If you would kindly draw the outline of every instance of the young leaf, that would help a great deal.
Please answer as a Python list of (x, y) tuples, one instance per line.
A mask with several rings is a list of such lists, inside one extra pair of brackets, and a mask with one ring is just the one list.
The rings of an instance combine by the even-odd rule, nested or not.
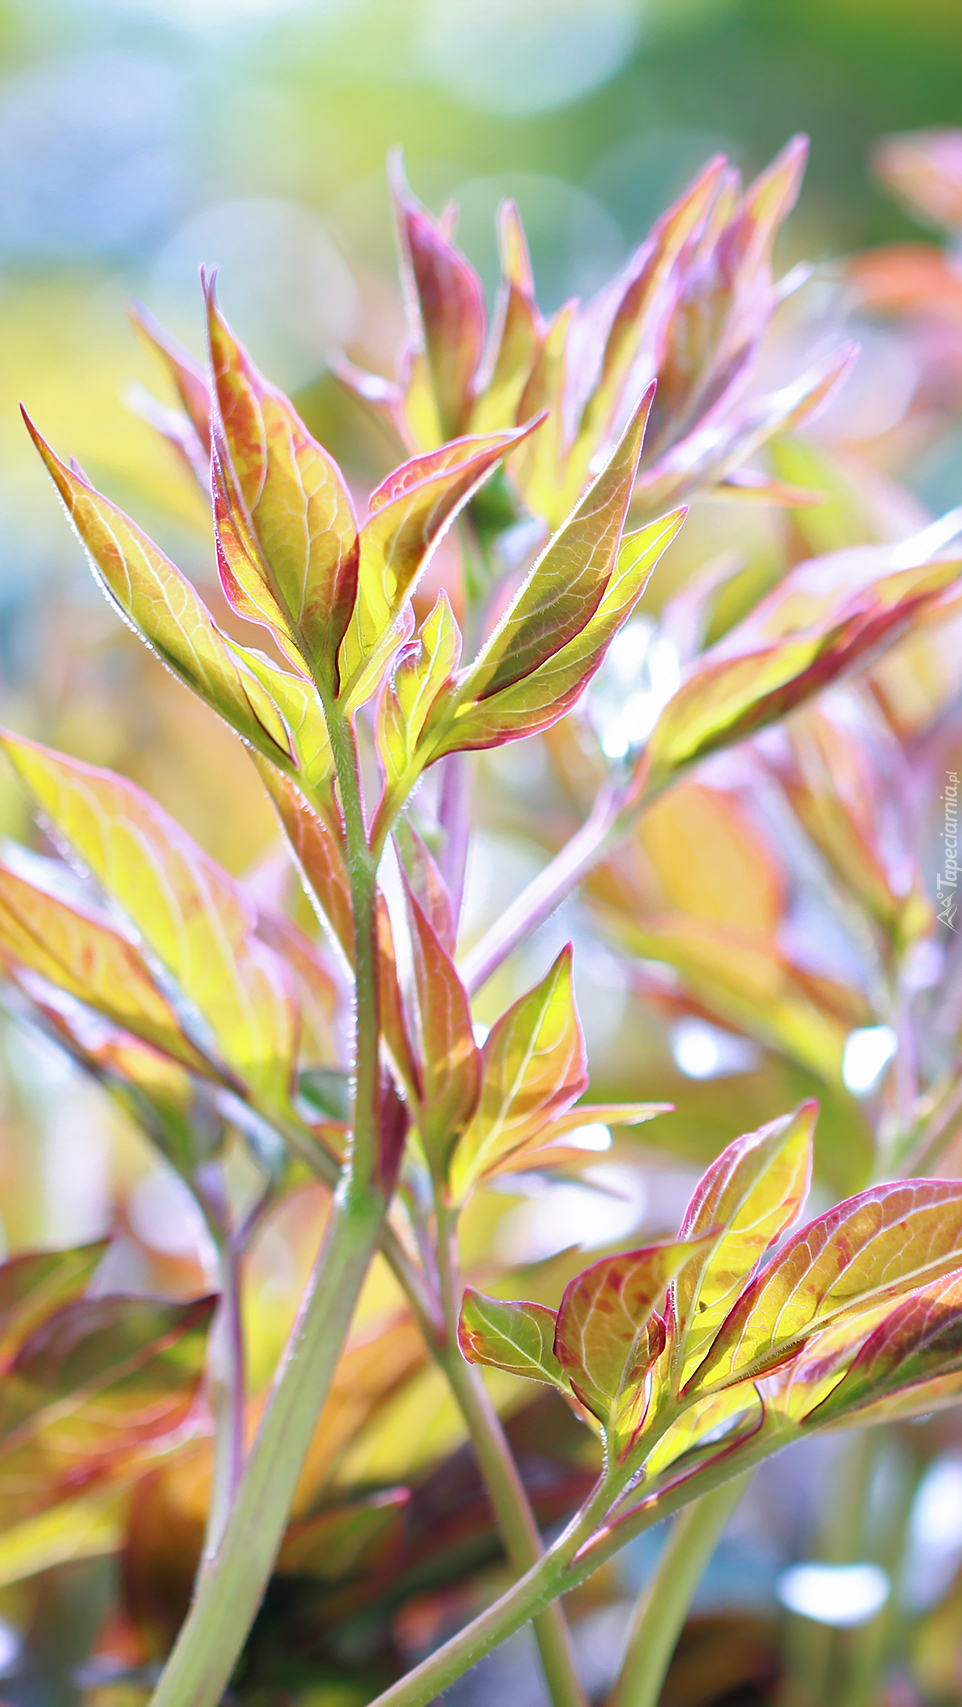
[(482, 1051), (482, 1084), (478, 1106), (453, 1155), (450, 1170), (451, 1189), (458, 1200), (466, 1196), (475, 1182), (576, 1101), (588, 1084), (584, 1042), (573, 999), (570, 945), (558, 957), (543, 980), (505, 1012), (492, 1028)]
[(383, 1491), (345, 1505), (329, 1507), (289, 1526), (275, 1566), (276, 1575), (308, 1577), (332, 1585), (384, 1565), (397, 1550), (402, 1540), (404, 1513), (412, 1498), (407, 1487)]
[(160, 992), (133, 944), (102, 920), (98, 920), (28, 882), (0, 864), (0, 952), (101, 1013), (111, 1021), (201, 1074), (216, 1071), (186, 1036), (171, 1005)]
[(489, 355), (485, 361), (486, 376), (477, 378), (477, 392), (470, 423), (472, 432), (482, 433), (509, 427), (517, 420), (524, 391), (543, 342), (545, 328), (534, 297), (534, 283), (524, 230), (514, 201), (504, 200), (498, 211), (498, 230), (502, 278)]
[(439, 696), (424, 732), (424, 765), (447, 752), (487, 748), (550, 728), (573, 706), (603, 661), (611, 641), (630, 616), (643, 593), (656, 562), (678, 532), (687, 512), (681, 509), (624, 538), (598, 607), (584, 629), (522, 680), (476, 701), (470, 692), (470, 672), (452, 697)]
[[(661, 714), (644, 754), (648, 791), (657, 792), (676, 773), (699, 758), (742, 739), (784, 715), (885, 642), (891, 642), (959, 576), (960, 562), (941, 561), (901, 570), (861, 588), (820, 620), (816, 628), (804, 629), (786, 599), (778, 626), (786, 638), (731, 655), (741, 635), (733, 630), (717, 653), (707, 653)], [(795, 607), (805, 612), (806, 596), (800, 588)], [(744, 639), (755, 636), (758, 624), (744, 625)]]
[(958, 1269), (898, 1302), (861, 1346), (841, 1381), (803, 1419), (818, 1427), (892, 1396), (920, 1387), (918, 1411), (927, 1410), (924, 1388), (930, 1382), (962, 1371), (962, 1274)]
[(467, 1361), (500, 1369), (512, 1374), (540, 1381), (567, 1391), (569, 1386), (554, 1349), (556, 1313), (539, 1304), (524, 1301), (508, 1302), (488, 1296), (468, 1287), (465, 1291), (458, 1331), (459, 1345)]
[(505, 454), (539, 426), (537, 419), (518, 429), (459, 439), (401, 465), (370, 495), (369, 516), (361, 529), (358, 597), (339, 655), (342, 700), (347, 708), (359, 705), (374, 692), (389, 656), (410, 633), (411, 618), (407, 603), (445, 531)]
[(619, 1455), (630, 1443), (645, 1411), (644, 1376), (666, 1345), (665, 1322), (654, 1310), (672, 1280), (687, 1263), (705, 1249), (705, 1238), (652, 1246), (599, 1261), (570, 1282), (564, 1293), (556, 1324), (555, 1352), (576, 1396), (598, 1418), (612, 1446)]
[(443, 1178), (448, 1157), (477, 1106), (481, 1080), (481, 1055), (474, 1040), (469, 999), (451, 958), (405, 879), (421, 1037), (421, 1089), (419, 1130), (430, 1165)]
[(291, 1080), (296, 1039), (296, 1018), (289, 981), (282, 963), (254, 935), (254, 913), (238, 885), (144, 792), (121, 776), (51, 752), (35, 743), (6, 734), (0, 742), (53, 827), (131, 921), (150, 950), (211, 1028), (222, 1057), (241, 1079), (272, 1100), (284, 1102)]
[(962, 1184), (953, 1181), (921, 1180), (881, 1184), (843, 1203), (801, 1229), (746, 1288), (725, 1321), (703, 1363), (687, 1384), (715, 1388), (774, 1367), (838, 1317), (871, 1308), (876, 1302), (916, 1288), (958, 1267), (962, 1233)]
[(270, 795), (288, 839), (307, 891), (321, 913), (322, 918), (349, 964), (353, 964), (354, 934), (349, 881), (345, 864), (342, 836), (335, 833), (307, 801), (294, 782), (273, 767), (258, 763), (260, 777)]
[(22, 1253), (0, 1265), (0, 1367), (6, 1368), (12, 1354), (44, 1318), (84, 1291), (105, 1254), (109, 1241), (103, 1240), (66, 1250)]
[(378, 708), (377, 743), (388, 787), (409, 775), (413, 765), (418, 742), (433, 703), (451, 680), (460, 658), (461, 634), (444, 591), (412, 640), (399, 651), (382, 689)]
[(615, 451), (570, 520), (549, 543), (528, 574), (514, 601), (467, 672), (464, 687), (474, 701), (481, 701), (527, 677), (585, 629), (598, 608), (616, 564), (624, 520), (640, 454), (653, 393), (649, 388)]
[(244, 667), (245, 651), (230, 644), (188, 580), (126, 515), (57, 458), (24, 413), (25, 423), (58, 489), (69, 516), (85, 548), (96, 580), (125, 621), (135, 628), (158, 658), (248, 741), (274, 763), (291, 765), (291, 739), (279, 710), (255, 675)]
[(210, 396), (206, 377), (201, 367), (178, 342), (160, 324), (143, 304), (134, 302), (131, 308), (131, 317), (136, 328), (159, 357), (169, 374), (204, 456), (206, 468), (210, 453)]
[[(337, 650), (346, 631), (357, 595), (359, 533), (351, 498), (334, 462), (310, 435), (287, 398), (262, 377), (219, 313), (211, 284), (207, 288), (211, 365), (218, 406), (213, 449), (215, 505), (222, 547), (230, 561), (225, 589), (239, 611), (293, 638), (306, 663), (326, 681), (331, 692), (337, 692)], [(254, 543), (245, 537), (249, 521)]]
[(685, 1267), (674, 1288), (673, 1311), (677, 1327), (677, 1370), (681, 1381), (698, 1366), (761, 1256), (795, 1220), (808, 1194), (812, 1163), (812, 1137), (819, 1105), (807, 1102), (796, 1112), (736, 1140), (725, 1149), (703, 1176), (681, 1223), (680, 1238), (688, 1239), (714, 1232), (712, 1242)]
[(482, 355), (485, 325), (484, 298), (481, 283), (473, 268), (454, 246), (442, 223), (434, 220), (411, 196), (398, 163), (392, 173), (406, 301), (412, 331), (426, 352), (441, 438), (448, 438), (462, 430), (470, 404), (472, 381)]

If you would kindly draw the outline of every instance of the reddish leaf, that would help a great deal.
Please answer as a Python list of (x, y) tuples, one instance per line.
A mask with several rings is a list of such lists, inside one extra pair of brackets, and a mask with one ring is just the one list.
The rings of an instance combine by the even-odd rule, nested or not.
[(451, 958), (408, 883), (406, 885), (421, 1036), (421, 1096), (418, 1126), (430, 1165), (443, 1178), (448, 1158), (477, 1106), (481, 1081), (481, 1055), (474, 1040), (469, 999)]
[(468, 1286), (465, 1291), (458, 1331), (459, 1346), (468, 1362), (493, 1367), (567, 1390), (565, 1375), (554, 1349), (557, 1320), (556, 1313), (539, 1304), (522, 1301), (508, 1302), (487, 1296)]
[(409, 320), (415, 337), (423, 338), (437, 410), (441, 438), (449, 438), (463, 429), (470, 405), (471, 384), (483, 351), (485, 321), (483, 289), (476, 273), (452, 243), (444, 229), (411, 196), (398, 165), (393, 173), (402, 263)]

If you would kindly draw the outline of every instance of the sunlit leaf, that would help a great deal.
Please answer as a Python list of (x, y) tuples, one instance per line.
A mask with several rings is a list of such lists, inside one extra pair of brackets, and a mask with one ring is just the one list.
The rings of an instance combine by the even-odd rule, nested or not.
[(690, 1239), (714, 1232), (713, 1242), (686, 1266), (673, 1289), (673, 1305), (678, 1337), (677, 1368), (681, 1382), (697, 1367), (764, 1252), (790, 1227), (805, 1202), (811, 1177), (813, 1130), (818, 1111), (817, 1104), (807, 1103), (798, 1111), (732, 1142), (704, 1174), (683, 1218), (679, 1237)]
[(407, 1489), (399, 1488), (378, 1493), (349, 1504), (332, 1506), (289, 1526), (275, 1566), (278, 1576), (305, 1576), (333, 1584), (384, 1564), (398, 1548), (402, 1537), (403, 1517), (411, 1496)]
[(711, 1388), (775, 1366), (839, 1316), (869, 1309), (877, 1300), (918, 1288), (958, 1267), (962, 1236), (962, 1184), (953, 1181), (917, 1180), (878, 1185), (836, 1207), (798, 1231), (746, 1289), (728, 1316), (706, 1358), (689, 1383)]
[(643, 1379), (666, 1345), (665, 1321), (655, 1310), (673, 1277), (704, 1248), (704, 1238), (652, 1246), (599, 1261), (572, 1280), (566, 1289), (559, 1309), (555, 1342), (556, 1354), (577, 1398), (598, 1418), (616, 1452), (621, 1453), (630, 1443), (643, 1418), (647, 1403)]
[(72, 1562), (119, 1553), (124, 1540), (130, 1495), (128, 1486), (109, 1486), (65, 1500), (20, 1522), (6, 1525), (0, 1537), (0, 1587)]
[(557, 1314), (540, 1304), (522, 1301), (508, 1302), (488, 1296), (468, 1287), (465, 1291), (458, 1333), (461, 1350), (469, 1362), (483, 1364), (567, 1390), (565, 1375), (554, 1349)]
[(6, 1368), (19, 1345), (50, 1314), (84, 1291), (105, 1254), (109, 1241), (101, 1240), (90, 1244), (63, 1250), (22, 1253), (0, 1264), (0, 1367)]
[(184, 1032), (173, 1007), (157, 987), (135, 946), (103, 919), (97, 919), (21, 878), (7, 867), (0, 864), (0, 952), (90, 1006), (115, 1023), (179, 1061), (204, 1073), (213, 1070)]
[(550, 1121), (568, 1110), (588, 1084), (584, 1042), (574, 1002), (571, 969), (571, 947), (564, 949), (542, 981), (508, 1009), (493, 1027), (483, 1047), (481, 1093), (476, 1112), (458, 1144), (451, 1163), (451, 1188), (457, 1198), (464, 1197), (476, 1180), (495, 1169), (502, 1158), (518, 1148)]
[(1, 744), (54, 829), (133, 924), (150, 951), (210, 1027), (222, 1058), (244, 1081), (272, 1099), (285, 1099), (291, 1078), (296, 1037), (296, 1020), (289, 980), (280, 960), (254, 936), (254, 914), (240, 887), (142, 790), (118, 775), (54, 753), (36, 744), (7, 734)]
[(443, 1177), (449, 1155), (476, 1108), (481, 1084), (481, 1056), (474, 1039), (469, 999), (451, 957), (408, 884), (407, 889), (415, 983), (420, 1027), (421, 1056), (419, 1130), (430, 1165)]
[(504, 200), (498, 211), (498, 230), (501, 259), (501, 282), (490, 351), (486, 359), (487, 376), (479, 383), (470, 423), (472, 432), (487, 432), (511, 426), (516, 419), (527, 383), (543, 342), (545, 328), (534, 297), (534, 283), (524, 230), (514, 201)]
[(411, 641), (398, 652), (383, 687), (379, 702), (377, 730), (378, 750), (389, 786), (408, 774), (414, 761), (418, 741), (434, 701), (451, 680), (460, 658), (461, 635), (444, 591)]
[(219, 313), (211, 284), (208, 288), (211, 365), (218, 406), (213, 459), (215, 508), (225, 588), (239, 612), (291, 637), (311, 669), (318, 671), (332, 693), (337, 691), (337, 651), (346, 630), (357, 594), (359, 536), (351, 498), (334, 462), (308, 432), (289, 400), (260, 374)]
[(440, 439), (450, 437), (462, 430), (470, 404), (472, 380), (482, 355), (485, 326), (484, 297), (480, 279), (462, 254), (455, 248), (442, 222), (434, 220), (410, 194), (398, 163), (393, 178), (407, 310), (412, 331), (425, 350), (437, 414)]

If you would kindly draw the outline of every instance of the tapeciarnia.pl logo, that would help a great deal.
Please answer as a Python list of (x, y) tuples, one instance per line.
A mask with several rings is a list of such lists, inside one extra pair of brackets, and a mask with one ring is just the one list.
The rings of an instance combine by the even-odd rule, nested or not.
[(958, 776), (956, 771), (947, 771), (946, 784), (940, 798), (944, 806), (944, 826), (940, 834), (944, 845), (943, 870), (936, 880), (938, 917), (940, 921), (953, 931), (957, 929), (955, 921), (957, 908), (958, 864)]

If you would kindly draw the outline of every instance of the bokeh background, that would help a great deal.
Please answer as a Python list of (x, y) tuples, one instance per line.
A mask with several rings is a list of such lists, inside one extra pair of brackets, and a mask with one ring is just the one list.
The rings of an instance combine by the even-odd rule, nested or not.
[[(95, 484), (132, 511), (216, 603), (213, 556), (200, 496), (137, 411), (143, 388), (158, 390), (158, 371), (127, 320), (126, 303), (139, 297), (199, 355), (201, 347), (200, 263), (219, 265), (223, 306), (264, 369), (288, 391), (361, 489), (384, 472), (386, 449), (328, 373), (328, 353), (342, 347), (365, 366), (389, 372), (402, 332), (384, 161), (399, 144), (413, 189), (435, 209), (451, 196), (461, 203), (460, 241), (491, 287), (496, 266), (492, 214), (503, 195), (516, 197), (528, 227), (540, 300), (547, 309), (604, 281), (710, 153), (724, 150), (751, 175), (799, 129), (812, 136), (811, 168), (779, 260), (818, 263), (800, 315), (809, 343), (837, 336), (845, 255), (925, 235), (873, 179), (869, 156), (880, 134), (962, 121), (962, 6), (951, 0), (0, 0), (0, 721), (143, 782), (232, 872), (245, 873), (270, 854), (274, 824), (241, 746), (149, 658), (100, 601), (18, 419), (20, 398), (61, 454), (76, 454)], [(161, 1282), (188, 1287), (204, 1254), (189, 1201), (100, 1097), (44, 1043), (9, 1024), (0, 1084), (0, 1218), (7, 1249), (82, 1241), (120, 1220)], [(897, 473), (912, 520), (950, 508), (962, 487), (962, 418), (951, 400), (923, 432), (903, 431), (919, 386), (919, 351), (885, 326), (861, 326), (871, 359), (848, 399), (843, 438), (878, 441), (882, 474)], [(550, 1232), (523, 1206), (511, 1210), (519, 1254), (532, 1261), (585, 1233), (586, 1202), (599, 1206), (598, 1244), (638, 1226), (637, 1175), (624, 1173), (622, 1202), (554, 1194)], [(609, 962), (586, 961), (586, 1026), (603, 1066), (626, 1029)], [(512, 841), (510, 806), (491, 854), (506, 888), (518, 887), (535, 856)], [(680, 1063), (646, 1034), (646, 1095), (676, 1095)], [(685, 1194), (690, 1173), (669, 1159), (648, 1174), (649, 1213)], [(22, 798), (7, 773), (0, 777), (0, 834), (27, 835)], [(726, 1567), (750, 1602), (771, 1568), (755, 1537), (748, 1561)], [(64, 1636), (56, 1677), (68, 1676), (70, 1587), (52, 1584)], [(17, 1596), (0, 1606), (0, 1643), (16, 1644)], [(513, 757), (492, 790), (527, 787), (523, 758)], [(930, 1502), (936, 1531), (941, 1497), (962, 1509), (962, 1472)], [(722, 1137), (706, 1086), (707, 1155)], [(49, 1682), (44, 1700), (73, 1699), (66, 1683)], [(490, 884), (475, 904), (490, 911), (501, 892)], [(709, 545), (702, 522), (689, 551)]]

